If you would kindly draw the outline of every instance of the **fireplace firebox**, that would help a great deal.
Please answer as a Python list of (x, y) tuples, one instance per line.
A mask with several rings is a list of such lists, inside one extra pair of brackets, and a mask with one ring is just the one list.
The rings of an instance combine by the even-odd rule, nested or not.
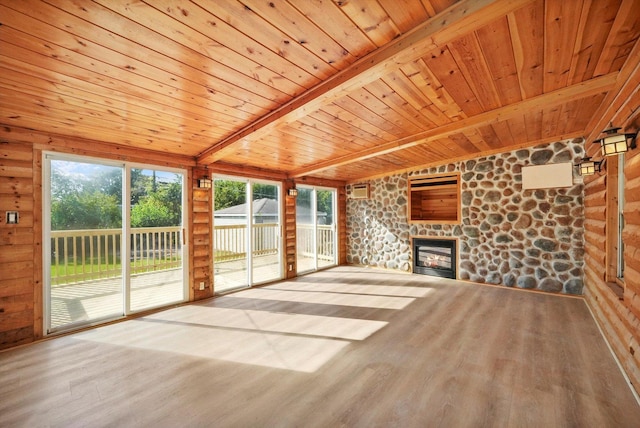
[(413, 238), (413, 272), (415, 273), (453, 279), (456, 279), (456, 240), (450, 239)]

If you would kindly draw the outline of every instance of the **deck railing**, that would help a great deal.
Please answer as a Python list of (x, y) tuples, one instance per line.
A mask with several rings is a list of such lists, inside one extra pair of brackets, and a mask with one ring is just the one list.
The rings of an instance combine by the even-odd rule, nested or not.
[[(122, 229), (92, 229), (90, 230), (75, 230), (51, 231), (51, 277), (52, 285), (56, 285), (100, 279), (117, 277), (122, 275), (121, 247)], [(175, 227), (162, 227), (134, 228), (131, 232), (130, 269), (132, 274), (137, 274), (181, 267), (181, 258), (182, 244), (181, 227)]]
[[(328, 261), (334, 261), (335, 257), (334, 252), (334, 236), (333, 227), (330, 225), (317, 225), (317, 243), (316, 241), (317, 257), (320, 259)], [(298, 254), (307, 257), (314, 257), (313, 241), (314, 227), (310, 224), (304, 224), (298, 223), (296, 228), (297, 242), (296, 240)]]
[[(214, 227), (214, 238), (215, 262), (238, 260), (246, 259), (246, 240), (247, 226), (243, 224), (241, 225), (223, 225)], [(252, 227), (253, 256), (274, 254), (278, 254), (278, 247), (280, 228), (277, 223), (254, 224)]]
[[(51, 280), (54, 285), (117, 277), (122, 275), (121, 249), (122, 229), (94, 229), (90, 230), (51, 231)], [(182, 243), (181, 227), (166, 227), (133, 228), (131, 232), (130, 269), (131, 274), (138, 274), (180, 267), (182, 263), (181, 257)], [(217, 262), (246, 259), (246, 225), (225, 225), (214, 227), (214, 240), (215, 258)], [(267, 223), (252, 225), (254, 256), (277, 254), (278, 250), (280, 229), (279, 225)], [(334, 260), (333, 231), (331, 225), (318, 225), (317, 248), (318, 258), (329, 261)], [(303, 255), (313, 257), (313, 225), (297, 224), (297, 251)]]

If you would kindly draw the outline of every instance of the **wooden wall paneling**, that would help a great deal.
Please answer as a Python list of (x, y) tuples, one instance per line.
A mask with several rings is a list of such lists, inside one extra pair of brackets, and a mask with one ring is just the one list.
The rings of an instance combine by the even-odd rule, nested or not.
[[(158, 151), (170, 153), (188, 153), (194, 155), (206, 145), (205, 141), (214, 137), (206, 134), (198, 135), (183, 135), (178, 139), (174, 139), (176, 134), (170, 131), (167, 127), (171, 122), (166, 122), (162, 125), (158, 122), (150, 123), (147, 117), (139, 116), (130, 122), (125, 112), (119, 120), (115, 112), (92, 110), (90, 106), (98, 106), (98, 103), (68, 99), (63, 102), (58, 101), (59, 97), (44, 92), (39, 95), (32, 95), (33, 90), (23, 91), (17, 91), (5, 88), (0, 88), (0, 96), (6, 100), (19, 99), (13, 102), (11, 106), (2, 106), (13, 115), (18, 114), (33, 118), (32, 123), (37, 124), (44, 122), (53, 123), (62, 126), (73, 127), (78, 136), (85, 135), (93, 135), (97, 140), (100, 136), (99, 128), (112, 124), (112, 141), (125, 145), (149, 140), (143, 135), (151, 128), (156, 136), (154, 144)], [(47, 111), (56, 111), (58, 116), (49, 115)], [(13, 122), (9, 116), (6, 122)]]
[(401, 127), (387, 120), (376, 112), (371, 110), (358, 102), (351, 96), (346, 96), (334, 101), (334, 104), (351, 113), (358, 118), (362, 122), (366, 122), (379, 130), (392, 137), (390, 139), (398, 138), (407, 134)]
[[(0, 181), (17, 182), (32, 181), (20, 187), (4, 186), (0, 194), (0, 349), (6, 348), (30, 342), (34, 339), (34, 273), (37, 269), (35, 258), (40, 256), (35, 245), (34, 219), (33, 150), (32, 145), (0, 141)], [(6, 211), (18, 211), (20, 219), (18, 225), (6, 224)]]
[(403, 134), (410, 133), (415, 133), (424, 130), (424, 127), (416, 124), (411, 120), (407, 120), (401, 112), (401, 109), (396, 110), (383, 100), (387, 97), (384, 93), (379, 97), (373, 94), (367, 86), (359, 90), (353, 91), (350, 95), (350, 97), (361, 104), (361, 105), (374, 112), (387, 121), (400, 128), (403, 132)]
[(424, 78), (418, 71), (417, 65), (420, 62), (415, 62), (400, 68), (402, 69), (390, 73), (381, 79), (387, 85), (404, 100), (416, 110), (425, 118), (436, 126), (444, 125), (452, 120), (439, 109), (438, 109), (427, 95), (419, 87), (429, 85), (424, 83)]
[(473, 116), (481, 113), (484, 111), (481, 104), (471, 88), (467, 80), (455, 60), (448, 47), (434, 50), (424, 55), (422, 59), (428, 68), (447, 91), (460, 109), (467, 116)]
[(545, 34), (544, 38), (545, 44), (544, 48), (545, 52), (544, 73), (544, 93), (549, 92), (567, 86), (572, 60), (572, 54), (575, 48), (579, 21), (582, 6), (581, 2), (569, 1), (545, 1)]
[(636, 0), (622, 0), (616, 16), (603, 48), (602, 53), (599, 57), (594, 71), (594, 75), (598, 75), (621, 69), (626, 60), (634, 58), (633, 52), (634, 44), (637, 45), (638, 34), (640, 34), (640, 9), (637, 4)]
[(460, 37), (449, 44), (449, 48), (452, 55), (468, 83), (477, 97), (484, 110), (489, 110), (501, 107), (500, 98), (497, 91), (487, 63), (487, 58), (494, 56), (492, 51), (486, 58), (483, 52), (478, 37), (479, 32), (475, 32)]
[[(85, 71), (85, 79), (98, 86), (108, 84), (105, 89), (112, 88), (135, 93), (144, 89), (154, 93), (146, 99), (151, 100), (158, 96), (168, 97), (169, 101), (165, 101), (165, 109), (170, 110), (178, 106), (171, 98), (179, 93), (183, 101), (191, 102), (195, 110), (198, 105), (205, 105), (230, 118), (260, 112), (264, 106), (258, 107), (261, 103), (261, 98), (257, 97), (233, 110), (223, 104), (210, 102), (210, 90), (219, 89), (211, 81), (211, 76), (193, 69), (177, 68), (173, 69), (165, 64), (173, 61), (154, 52), (158, 60), (153, 66), (136, 58), (136, 53), (126, 52), (127, 47), (119, 46), (126, 54), (105, 47), (96, 42), (82, 38), (80, 45), (77, 38), (67, 32), (22, 15), (8, 8), (1, 8), (6, 20), (2, 20), (5, 26), (0, 30), (8, 49), (11, 45), (11, 59), (21, 59), (26, 63), (37, 65), (42, 61), (41, 55), (48, 60), (44, 69), (51, 75), (70, 76), (69, 71), (62, 65), (73, 65)], [(12, 28), (10, 18), (14, 18), (16, 28), (21, 21), (27, 20), (32, 33), (27, 34)], [(19, 49), (41, 54), (34, 57), (27, 55), (17, 56), (13, 49)], [(232, 105), (237, 96), (221, 94), (220, 99)], [(101, 79), (96, 79), (93, 74), (86, 73), (88, 69), (103, 75)], [(55, 36), (56, 43), (46, 43), (47, 36)], [(139, 105), (141, 101), (133, 99), (131, 103)], [(55, 82), (66, 82), (62, 77)], [(78, 87), (79, 82), (74, 82), (74, 87)], [(148, 62), (150, 58), (141, 57)], [(148, 79), (152, 75), (154, 79)]]
[[(339, 131), (345, 133), (345, 138), (352, 135), (358, 147), (369, 147), (377, 143), (389, 141), (393, 139), (393, 135), (381, 130), (373, 125), (366, 122), (360, 123), (358, 116), (336, 104), (334, 103), (323, 106), (319, 113), (328, 116), (313, 115), (316, 117), (329, 119), (331, 124), (337, 124)], [(331, 132), (336, 133), (336, 128)], [(324, 119), (323, 122), (328, 123)]]
[[(382, 46), (402, 34), (398, 28), (378, 2), (371, 2), (367, 4), (367, 7), (363, 7), (356, 2), (344, 2), (340, 4), (341, 9), (358, 27), (363, 29), (368, 37), (378, 46)], [(395, 8), (400, 7), (397, 4)]]
[(350, 53), (354, 57), (361, 57), (372, 51), (377, 47), (357, 25), (338, 7), (326, 7), (327, 3), (319, 2), (310, 2), (306, 0), (289, 0), (289, 2), (308, 18), (312, 21), (328, 35), (335, 40), (339, 40), (340, 45)]
[[(286, 56), (280, 53), (283, 37), (273, 49), (269, 49), (264, 46), (264, 40), (267, 34), (274, 32), (281, 33), (281, 27), (264, 21), (254, 20), (252, 30), (246, 33), (239, 31), (219, 17), (220, 11), (217, 16), (210, 12), (211, 5), (201, 1), (198, 7), (187, 1), (155, 0), (152, 5), (160, 11), (170, 16), (176, 21), (180, 22), (194, 31), (204, 35), (224, 48), (232, 51), (237, 55), (246, 56), (262, 67), (248, 69), (255, 76), (257, 70), (262, 80), (291, 95), (311, 86), (330, 76), (335, 70), (329, 65), (342, 59), (343, 54), (336, 58), (325, 49), (320, 51), (326, 56), (328, 55), (332, 58), (325, 61), (313, 55), (308, 49), (296, 49), (292, 47)], [(245, 10), (243, 17), (259, 12), (256, 7), (260, 4), (251, 5), (248, 11), (241, 3), (234, 6)], [(273, 79), (270, 75), (266, 75), (261, 68), (277, 71), (281, 78)], [(260, 40), (255, 40), (247, 35), (259, 29)], [(304, 47), (304, 43), (293, 43), (294, 46)], [(219, 11), (217, 6), (212, 12)], [(181, 32), (179, 27), (174, 31)], [(283, 8), (278, 8), (280, 13)]]
[(288, 196), (288, 190), (294, 187), (294, 183), (291, 181), (286, 181), (284, 190), (285, 194), (284, 203), (284, 236), (285, 252), (284, 256), (285, 260), (285, 278), (289, 279), (297, 276), (297, 241), (296, 218), (296, 196)]
[[(300, 56), (314, 55), (322, 59), (324, 63), (333, 65), (338, 69), (343, 68), (347, 65), (353, 63), (357, 58), (353, 56), (347, 51), (335, 40), (330, 37), (293, 6), (285, 2), (258, 2), (251, 4), (250, 11), (260, 16), (273, 27), (289, 30), (287, 36), (291, 38), (294, 43), (298, 43), (304, 46), (307, 51)], [(257, 28), (265, 28), (263, 24)], [(295, 61), (296, 57), (291, 59)]]
[[(107, 88), (99, 88), (92, 84), (55, 73), (49, 73), (52, 79), (73, 80), (73, 87), (59, 83), (55, 84), (50, 80), (39, 78), (34, 74), (41, 73), (42, 69), (30, 74), (28, 79), (25, 75), (25, 66), (21, 66), (22, 71), (18, 71), (4, 67), (0, 67), (5, 79), (1, 83), (3, 88), (15, 91), (33, 97), (42, 97), (51, 101), (63, 99), (71, 106), (82, 111), (92, 112), (92, 114), (112, 120), (130, 116), (137, 123), (147, 123), (149, 127), (164, 126), (168, 123), (179, 121), (182, 128), (197, 127), (202, 127), (204, 122), (209, 119), (199, 114), (205, 111), (202, 105), (195, 105), (189, 106), (189, 110), (179, 110), (174, 107), (149, 101), (143, 104), (138, 97), (134, 102), (125, 101), (123, 95)], [(244, 113), (239, 114), (234, 117), (218, 110), (214, 107), (209, 112), (213, 111), (227, 122), (239, 124), (241, 119), (245, 121), (248, 115)], [(208, 130), (207, 135), (213, 139), (216, 135), (222, 136), (232, 128), (227, 124), (222, 122), (218, 128)], [(172, 102), (167, 95), (166, 102)], [(100, 96), (96, 96), (96, 92), (102, 92)]]
[[(227, 106), (235, 106), (238, 111), (254, 114), (264, 113), (271, 103), (268, 99), (254, 94), (243, 103), (239, 103), (238, 97), (252, 95), (244, 87), (235, 92), (232, 86), (197, 68), (191, 68), (176, 60), (177, 56), (169, 57), (141, 46), (134, 51), (127, 45), (131, 42), (118, 36), (116, 31), (111, 33), (70, 15), (65, 15), (61, 22), (67, 24), (60, 29), (44, 24), (48, 22), (55, 23), (56, 9), (50, 10), (48, 5), (41, 4), (36, 8), (29, 8), (26, 2), (21, 4), (12, 3), (12, 8), (20, 10), (19, 13), (5, 7), (2, 11), (7, 27), (0, 30), (7, 35), (6, 40), (17, 46), (19, 41), (23, 44), (32, 39), (30, 46), (33, 52), (41, 52), (44, 57), (53, 57), (56, 61), (49, 60), (48, 69), (57, 64), (51, 71), (64, 75), (70, 72), (59, 61), (81, 65), (83, 61), (92, 61), (91, 58), (99, 58), (98, 62), (88, 62), (89, 70), (93, 70), (92, 64), (99, 65), (101, 71), (107, 70), (122, 78), (114, 81), (107, 75), (98, 80), (93, 73), (84, 73), (84, 79), (99, 85), (109, 82), (113, 88), (131, 88), (131, 76), (139, 76), (134, 81), (136, 86), (141, 86), (160, 94), (170, 97), (178, 92), (183, 100), (192, 102), (194, 107), (200, 104), (214, 106), (218, 103), (210, 102), (210, 91), (215, 91), (217, 100)], [(29, 38), (14, 31), (12, 37), (7, 37), (12, 25), (19, 28), (21, 23), (28, 26), (37, 39)], [(52, 34), (56, 36), (56, 43), (43, 44), (41, 40), (47, 40)], [(232, 109), (224, 108), (219, 112), (234, 116)], [(83, 11), (90, 13), (97, 11), (97, 6)], [(50, 11), (51, 15), (49, 21), (42, 18)], [(171, 107), (176, 102), (167, 102), (166, 106)], [(115, 17), (109, 17), (109, 24), (113, 23)], [(110, 41), (108, 47), (102, 45), (106, 40)], [(69, 28), (73, 28), (74, 34), (69, 34)], [(152, 75), (154, 80), (147, 79)]]
[(613, 25), (620, 6), (620, 0), (605, 0), (593, 2), (584, 2), (580, 18), (579, 29), (579, 34), (581, 37), (577, 41), (573, 55), (569, 78), (569, 83), (571, 84), (586, 80), (594, 76), (594, 71), (602, 54), (607, 37), (610, 32)]
[[(43, 3), (31, 8), (26, 7), (19, 10), (43, 22), (59, 23), (70, 26), (76, 31), (75, 35), (81, 37), (89, 37), (98, 44), (109, 43), (108, 47), (116, 51), (162, 68), (167, 67), (174, 67), (173, 71), (176, 76), (194, 76), (192, 69), (201, 71), (203, 78), (201, 82), (203, 87), (212, 89), (219, 96), (230, 96), (229, 101), (235, 99), (239, 108), (244, 109), (243, 105), (248, 99), (252, 103), (264, 102), (263, 107), (267, 108), (272, 105), (268, 94), (261, 94), (262, 90), (271, 91), (267, 86), (255, 81), (247, 86), (230, 84), (239, 74), (207, 56), (185, 55), (182, 45), (140, 25), (132, 25), (132, 21), (102, 5), (93, 2), (90, 7), (76, 8), (71, 0), (53, 0), (53, 9)], [(136, 49), (131, 49), (131, 40), (144, 40), (144, 46), (138, 44)], [(211, 75), (210, 70), (216, 70), (216, 75)], [(258, 84), (261, 90), (252, 90)], [(18, 5), (12, 4), (13, 9)]]
[(34, 263), (33, 274), (33, 288), (34, 316), (33, 323), (34, 339), (41, 339), (44, 335), (44, 290), (43, 247), (43, 230), (44, 226), (43, 221), (43, 183), (42, 170), (43, 154), (41, 150), (33, 148), (33, 204), (34, 208), (33, 213), (33, 259)]
[(528, 139), (527, 134), (527, 123), (524, 115), (516, 115), (506, 120), (512, 139), (512, 144), (523, 143), (529, 141), (536, 141)]
[(375, 97), (383, 102), (397, 114), (414, 126), (422, 130), (434, 128), (435, 124), (423, 115), (411, 104), (385, 83), (383, 78), (367, 84), (365, 88)]
[[(136, 13), (135, 9), (126, 5), (109, 1), (99, 0), (99, 4), (112, 11), (111, 16), (118, 14), (130, 21), (128, 25), (138, 33), (144, 32), (145, 44), (151, 38), (162, 42), (160, 52), (174, 54), (179, 58), (185, 55), (180, 55), (186, 47), (198, 53), (197, 60), (208, 62), (211, 70), (215, 70), (215, 75), (230, 82), (236, 82), (239, 88), (244, 88), (252, 93), (277, 102), (283, 102), (295, 93), (295, 89), (300, 87), (296, 85), (292, 88), (289, 80), (244, 56), (222, 45), (218, 45), (216, 50), (208, 48), (212, 41), (202, 33), (191, 28), (152, 8), (146, 7), (143, 14)], [(140, 25), (135, 26), (131, 25), (131, 21)], [(226, 64), (234, 64), (235, 69)], [(135, 39), (141, 39), (139, 34)]]
[[(199, 178), (209, 174), (205, 168), (192, 169), (190, 196), (191, 236), (190, 242), (192, 265), (192, 272), (190, 284), (192, 300), (198, 300), (214, 296), (215, 287), (213, 273), (214, 255), (213, 239), (212, 200), (212, 189), (198, 188), (197, 182)], [(200, 282), (204, 282), (204, 290), (200, 290)]]
[[(480, 45), (484, 54), (484, 58), (490, 71), (491, 75), (491, 80), (497, 89), (497, 94), (500, 101), (500, 105), (506, 105), (520, 101), (523, 99), (520, 89), (517, 68), (514, 55), (510, 31), (507, 16), (503, 18), (497, 19), (488, 24), (483, 27), (479, 28), (476, 32)], [(478, 79), (475, 75), (474, 80)]]
[(536, 0), (523, 7), (507, 15), (509, 23), (514, 58), (518, 75), (521, 93), (523, 99), (543, 94), (544, 48), (544, 0)]
[(380, 4), (397, 28), (403, 33), (408, 31), (415, 27), (417, 23), (423, 22), (435, 15), (435, 12), (431, 6), (427, 11), (426, 5), (418, 3), (400, 2), (393, 0), (379, 0)]
[[(187, 169), (195, 164), (195, 158), (182, 155), (171, 155), (169, 158), (166, 154), (154, 151), (126, 147), (102, 142), (94, 140), (78, 139), (71, 137), (63, 137), (52, 134), (46, 134), (35, 131), (17, 127), (3, 126), (0, 129), (0, 141), (13, 142), (30, 146), (43, 151), (54, 151), (89, 156), (143, 163), (151, 163), (160, 166), (183, 168)], [(23, 177), (29, 180), (32, 177)]]

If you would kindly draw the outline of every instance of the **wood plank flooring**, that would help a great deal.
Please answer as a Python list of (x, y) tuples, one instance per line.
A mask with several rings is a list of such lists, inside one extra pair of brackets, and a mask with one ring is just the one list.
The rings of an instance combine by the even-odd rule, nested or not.
[(0, 353), (0, 426), (105, 426), (321, 427), (542, 427), (638, 427), (640, 408), (610, 354), (583, 300), (354, 267), (340, 267), (264, 287), (248, 290)]

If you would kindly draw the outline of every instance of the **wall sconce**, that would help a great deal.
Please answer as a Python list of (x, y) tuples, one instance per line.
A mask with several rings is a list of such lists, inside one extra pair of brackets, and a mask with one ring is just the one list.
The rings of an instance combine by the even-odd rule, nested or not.
[(591, 157), (584, 157), (580, 163), (576, 165), (578, 168), (580, 176), (586, 176), (595, 174), (595, 172), (600, 172), (602, 164), (604, 160), (599, 161), (595, 161), (591, 160)]
[(211, 179), (207, 177), (203, 177), (203, 178), (198, 179), (198, 187), (201, 188), (210, 189), (212, 186), (212, 181)]
[(297, 189), (295, 187), (293, 188), (289, 188), (288, 191), (288, 195), (292, 197), (297, 197), (298, 193)]
[(636, 140), (637, 134), (627, 133), (621, 133), (617, 132), (622, 128), (616, 128), (612, 126), (610, 128), (604, 131), (605, 136), (593, 142), (601, 144), (601, 151), (603, 156), (610, 156), (625, 152), (636, 147)]

